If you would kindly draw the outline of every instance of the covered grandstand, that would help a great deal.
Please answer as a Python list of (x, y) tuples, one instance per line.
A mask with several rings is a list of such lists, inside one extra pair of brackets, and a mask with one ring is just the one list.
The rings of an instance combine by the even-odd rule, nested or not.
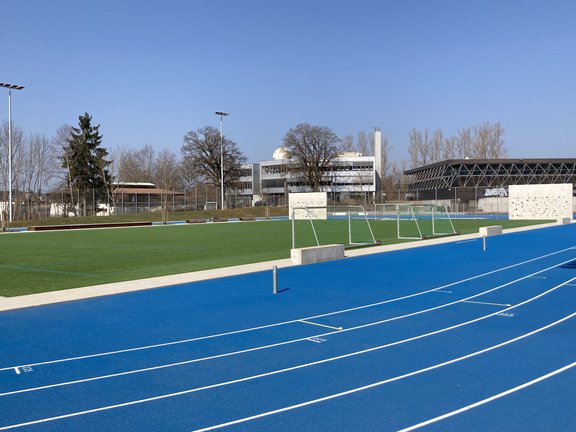
[[(469, 159), (447, 160), (411, 169), (404, 172), (407, 177), (409, 198), (418, 201), (436, 201), (441, 200), (449, 203), (453, 210), (466, 211), (474, 211), (481, 208), (481, 200), (488, 202), (507, 197), (509, 185), (528, 184), (556, 184), (567, 183), (576, 184), (576, 159)], [(506, 209), (503, 204), (501, 210)]]

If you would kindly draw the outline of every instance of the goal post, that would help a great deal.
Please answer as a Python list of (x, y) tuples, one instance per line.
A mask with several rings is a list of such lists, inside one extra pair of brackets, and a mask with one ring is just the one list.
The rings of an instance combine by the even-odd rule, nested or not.
[(329, 207), (309, 206), (300, 207), (294, 206), (290, 216), (292, 224), (292, 249), (298, 248), (334, 244), (342, 244), (348, 247), (375, 244), (376, 241), (365, 210), (362, 206), (347, 206)]
[(396, 223), (397, 239), (422, 239), (422, 234), (419, 225), (412, 211), (412, 206), (408, 204), (405, 205), (401, 204), (396, 205)]
[(445, 205), (429, 204), (418, 205), (406, 204), (398, 204), (396, 208), (397, 234), (398, 239), (420, 239), (452, 235), (458, 234), (453, 224)]

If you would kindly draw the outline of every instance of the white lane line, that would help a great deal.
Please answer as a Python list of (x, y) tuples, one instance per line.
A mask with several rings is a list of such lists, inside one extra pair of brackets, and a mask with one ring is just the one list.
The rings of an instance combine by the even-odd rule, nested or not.
[(576, 361), (563, 367), (553, 371), (547, 374), (497, 394), (461, 408), (442, 415), (428, 420), (403, 429), (397, 432), (409, 432), (445, 419), (478, 407), (485, 404), (506, 396), (557, 375), (566, 371), (576, 366)]
[[(104, 411), (151, 402), (155, 401), (189, 394), (271, 376), (325, 363), (352, 357), (379, 350), (386, 347), (400, 344), (396, 342), (377, 347), (296, 366), (229, 381), (143, 399), (82, 411), (1, 427), (0, 431), (54, 421)], [(556, 321), (517, 337), (490, 347), (428, 367), (354, 389), (298, 404), (225, 423), (194, 431), (192, 432), (203, 432), (241, 423), (325, 401), (383, 385), (390, 382), (396, 381), (445, 366), (494, 350), (538, 333), (570, 319), (576, 316), (575, 312)], [(549, 290), (550, 292), (564, 285), (562, 284)], [(425, 336), (419, 336), (409, 339), (416, 340)], [(430, 334), (440, 333), (447, 330), (431, 332)], [(464, 324), (460, 324), (452, 327), (459, 327)], [(569, 281), (576, 280), (576, 276)], [(543, 293), (538, 296), (546, 295)]]
[[(464, 299), (454, 301), (449, 303), (391, 318), (331, 332), (255, 347), (206, 357), (134, 370), (99, 376), (23, 389), (0, 393), (0, 397), (29, 392), (77, 384), (146, 372), (211, 360), (268, 349), (304, 341), (309, 340), (310, 337), (324, 337), (358, 330), (426, 313), (460, 303), (472, 298), (477, 297), (513, 284), (519, 281), (530, 278), (530, 274), (518, 279), (501, 285), (486, 291)], [(501, 315), (510, 310), (522, 306), (554, 291), (559, 288), (576, 279), (575, 277), (544, 292), (508, 308), (458, 324), (431, 332), (377, 347), (374, 349), (380, 349), (408, 342), (447, 331), (489, 318), (493, 316)], [(554, 266), (540, 271), (545, 271), (558, 266)], [(363, 353), (368, 351), (360, 351)]]
[(576, 312), (557, 321), (535, 330), (515, 338), (470, 354), (428, 367), (408, 373), (343, 392), (308, 401), (298, 404), (281, 408), (276, 410), (266, 412), (225, 423), (194, 430), (191, 432), (206, 432), (242, 423), (285, 412), (322, 402), (356, 393), (384, 385), (391, 382), (397, 381), (433, 370), (471, 358), (502, 347), (538, 333), (572, 318), (576, 316)]
[[(204, 432), (217, 429), (284, 412), (366, 390), (436, 369), (468, 359), (502, 347), (518, 341), (543, 331), (570, 319), (576, 316), (575, 312), (552, 323), (517, 337), (490, 347), (456, 358), (421, 369), (364, 386), (294, 405), (225, 423), (196, 430), (192, 432)], [(205, 390), (234, 384), (298, 369), (352, 356), (350, 353), (333, 359), (314, 362), (307, 365), (301, 365), (276, 371), (216, 384), (148, 398), (82, 411), (1, 427), (0, 431), (43, 423), (99, 412), (160, 400), (189, 394)]]
[[(312, 320), (329, 316), (346, 313), (374, 307), (423, 295), (487, 276), (526, 264), (576, 249), (576, 245), (554, 252), (487, 272), (483, 273), (450, 283), (428, 290), (412, 294), (378, 302), (360, 306), (326, 313), (287, 321), (243, 329), (205, 336), (131, 348), (71, 357), (38, 362), (33, 362), (5, 367), (0, 368), (0, 371), (10, 370), (17, 367), (46, 365), (87, 359), (108, 356), (169, 346), (194, 342), (250, 332), (296, 323), (301, 320)], [(559, 264), (561, 265), (573, 261), (573, 259)], [(553, 268), (558, 266), (548, 267)]]
[(496, 306), (502, 307), (506, 307), (513, 306), (510, 304), (505, 304), (488, 302), (476, 301), (470, 301), (464, 300), (463, 303), (478, 304)]
[(19, 375), (21, 373), (19, 368), (17, 367), (14, 368), (16, 374)]

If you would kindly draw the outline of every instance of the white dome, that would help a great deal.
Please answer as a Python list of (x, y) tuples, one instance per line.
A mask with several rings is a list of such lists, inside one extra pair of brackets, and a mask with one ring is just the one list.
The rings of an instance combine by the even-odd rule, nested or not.
[(273, 160), (276, 160), (289, 159), (291, 156), (290, 152), (285, 148), (281, 146), (277, 148), (276, 149), (272, 156)]

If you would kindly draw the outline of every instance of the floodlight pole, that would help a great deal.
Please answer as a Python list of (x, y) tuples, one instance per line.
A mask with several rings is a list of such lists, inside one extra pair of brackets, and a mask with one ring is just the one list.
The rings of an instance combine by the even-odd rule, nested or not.
[(224, 145), (223, 140), (223, 117), (228, 116), (230, 113), (219, 111), (214, 113), (220, 116), (220, 138), (221, 136), (220, 145), (220, 165), (221, 196), (221, 209), (224, 210), (224, 159), (223, 155), (224, 151), (223, 149)]
[(0, 83), (0, 87), (8, 88), (8, 155), (8, 182), (9, 196), (8, 200), (9, 208), (9, 222), (13, 222), (12, 201), (13, 203), (12, 192), (13, 187), (12, 184), (12, 131), (11, 108), (11, 90), (21, 90), (25, 87), (17, 85), (5, 83)]

